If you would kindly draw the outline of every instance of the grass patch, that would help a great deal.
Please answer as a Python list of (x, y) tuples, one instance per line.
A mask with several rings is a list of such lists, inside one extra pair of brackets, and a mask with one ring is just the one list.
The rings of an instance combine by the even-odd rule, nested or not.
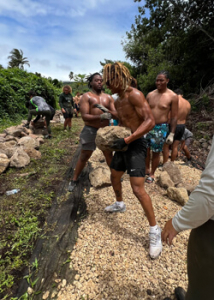
[[(62, 180), (66, 172), (78, 145), (79, 134), (83, 126), (83, 122), (81, 118), (74, 118), (72, 130), (64, 133), (62, 124), (58, 125), (52, 126), (53, 139), (47, 140), (41, 145), (39, 150), (42, 154), (41, 160), (31, 160), (30, 165), (22, 169), (18, 169), (10, 168), (4, 173), (0, 175), (0, 192), (1, 196), (0, 209), (0, 299), (11, 299), (15, 296), (19, 282), (23, 276), (23, 270), (28, 267), (28, 262), (37, 238), (41, 235), (41, 229), (44, 224), (53, 200), (57, 193), (58, 187)], [(6, 196), (5, 192), (18, 187), (21, 191), (17, 194)], [(11, 123), (4, 127), (0, 122), (0, 132), (4, 129), (13, 125), (20, 124), (17, 119), (17, 123)]]

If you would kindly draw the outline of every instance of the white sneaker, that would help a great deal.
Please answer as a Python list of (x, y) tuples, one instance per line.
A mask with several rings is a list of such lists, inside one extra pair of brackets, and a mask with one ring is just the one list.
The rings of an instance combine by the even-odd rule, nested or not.
[(107, 212), (125, 212), (126, 208), (125, 204), (122, 206), (118, 205), (116, 202), (111, 205), (106, 207), (105, 210)]
[(149, 254), (150, 252), (150, 257), (153, 259), (157, 258), (161, 253), (162, 252), (162, 248), (161, 233), (161, 228), (159, 227), (157, 227), (156, 232), (152, 233), (151, 232), (149, 233), (150, 245)]

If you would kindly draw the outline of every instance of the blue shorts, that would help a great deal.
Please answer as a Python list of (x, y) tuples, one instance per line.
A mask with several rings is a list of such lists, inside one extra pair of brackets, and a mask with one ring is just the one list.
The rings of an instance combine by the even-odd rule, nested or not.
[(148, 148), (149, 148), (154, 152), (160, 152), (163, 150), (163, 146), (165, 142), (167, 135), (169, 131), (169, 125), (166, 123), (162, 123), (164, 124), (156, 124), (152, 130), (148, 133), (146, 137)]

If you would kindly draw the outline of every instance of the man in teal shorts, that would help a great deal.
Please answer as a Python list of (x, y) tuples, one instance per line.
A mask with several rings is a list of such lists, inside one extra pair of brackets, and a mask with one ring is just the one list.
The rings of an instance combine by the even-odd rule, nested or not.
[[(156, 85), (157, 89), (149, 93), (146, 98), (149, 104), (153, 114), (155, 121), (155, 127), (148, 133), (146, 138), (148, 145), (146, 161), (146, 173), (148, 176), (146, 180), (147, 183), (152, 183), (154, 180), (154, 174), (159, 164), (160, 156), (160, 152), (162, 152), (164, 143), (171, 144), (173, 143), (174, 135), (177, 123), (178, 105), (178, 95), (171, 90), (166, 87), (169, 81), (169, 76), (167, 71), (161, 71), (156, 78)], [(150, 150), (152, 151), (151, 169), (150, 166)], [(170, 114), (170, 123), (168, 126), (168, 117)], [(169, 128), (170, 124), (170, 132), (168, 135)]]

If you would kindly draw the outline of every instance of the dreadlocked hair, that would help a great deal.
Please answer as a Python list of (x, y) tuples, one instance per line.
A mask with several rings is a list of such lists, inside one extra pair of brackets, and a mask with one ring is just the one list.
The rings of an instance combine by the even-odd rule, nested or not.
[(91, 74), (93, 75), (88, 76), (87, 80), (88, 82), (88, 88), (91, 88), (91, 83), (94, 77), (94, 76), (98, 75), (101, 76), (100, 73), (96, 72), (96, 73)]
[[(113, 64), (107, 64), (104, 66), (103, 73), (103, 78), (105, 83), (107, 83), (111, 84), (115, 87), (118, 87), (119, 85), (125, 90), (127, 86), (129, 86), (130, 85), (132, 81), (132, 77), (127, 67), (125, 67), (122, 63), (118, 62), (117, 62)], [(117, 78), (117, 82), (116, 84), (116, 80)]]

